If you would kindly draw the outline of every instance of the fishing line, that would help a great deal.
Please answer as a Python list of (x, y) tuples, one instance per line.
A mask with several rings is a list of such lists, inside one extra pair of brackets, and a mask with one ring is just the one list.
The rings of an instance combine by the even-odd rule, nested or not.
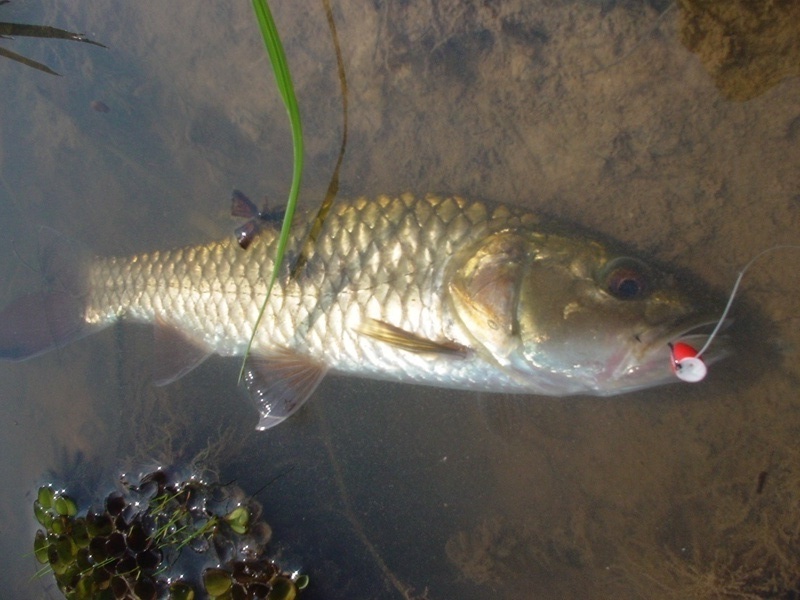
[(699, 351), (695, 350), (692, 346), (684, 342), (669, 343), (672, 368), (676, 376), (683, 381), (692, 382), (702, 381), (707, 372), (707, 367), (701, 357), (707, 350), (725, 322), (733, 303), (744, 275), (753, 264), (757, 260), (766, 254), (779, 249), (800, 249), (800, 245), (784, 244), (770, 247), (760, 252), (749, 261), (739, 273), (733, 287), (728, 301), (719, 320), (706, 341)]

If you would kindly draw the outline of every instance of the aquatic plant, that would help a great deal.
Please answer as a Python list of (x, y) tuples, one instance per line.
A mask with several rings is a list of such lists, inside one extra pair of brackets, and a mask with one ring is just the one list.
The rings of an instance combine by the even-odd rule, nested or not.
[(189, 600), (198, 597), (226, 600), (265, 598), (272, 600), (292, 600), (308, 583), (308, 576), (284, 572), (268, 555), (266, 548), (271, 535), (270, 525), (259, 519), (261, 507), (254, 499), (246, 497), (239, 487), (206, 481), (196, 475), (183, 478), (176, 473), (160, 468), (139, 477), (135, 484), (122, 477), (119, 488), (106, 496), (102, 506), (80, 512), (76, 501), (68, 494), (49, 485), (40, 487), (32, 508), (41, 527), (35, 534), (34, 554), (38, 562), (46, 566), (38, 573), (43, 576), (50, 570), (54, 574), (58, 587), (67, 599)]
[[(102, 47), (106, 46), (87, 38), (83, 33), (75, 33), (49, 26), (2, 22), (0, 26), (0, 38), (21, 37), (54, 38), (82, 42)], [(43, 64), (0, 46), (0, 55), (35, 69), (57, 76), (60, 74)], [(7, 4), (9, 0), (1, 0), (0, 5)]]
[(253, 328), (253, 332), (247, 346), (238, 379), (242, 381), (246, 361), (259, 324), (262, 318), (271, 292), (282, 264), (289, 238), (292, 221), (298, 199), (303, 163), (303, 136), (299, 109), (283, 47), (272, 15), (266, 0), (253, 0), (253, 5), (259, 27), (262, 34), (276, 81), (290, 120), (293, 145), (293, 169), (292, 182), (281, 228), (273, 271), (270, 278), (265, 299)]

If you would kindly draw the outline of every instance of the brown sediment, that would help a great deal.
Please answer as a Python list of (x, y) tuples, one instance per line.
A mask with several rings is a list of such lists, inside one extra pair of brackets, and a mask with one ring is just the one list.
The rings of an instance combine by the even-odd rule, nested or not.
[(709, 487), (681, 500), (663, 518), (662, 533), (655, 540), (636, 539), (620, 552), (620, 562), (613, 568), (620, 576), (620, 587), (643, 598), (657, 597), (665, 599), (702, 600), (729, 598), (755, 599), (768, 598), (796, 598), (800, 592), (800, 511), (797, 504), (800, 482), (794, 467), (797, 463), (797, 452), (784, 447), (775, 451), (770, 472), (770, 486), (759, 493), (757, 487), (761, 480), (761, 474), (753, 471), (753, 477), (726, 481), (720, 476)]
[(722, 94), (731, 99), (742, 101), (756, 97), (786, 78), (800, 74), (800, 4), (794, 0), (729, 0), (722, 2), (715, 0), (677, 0), (681, 9), (680, 33), (683, 44), (697, 54)]
[(483, 588), (496, 590), (498, 598), (514, 598), (517, 589), (545, 590), (537, 598), (573, 598), (578, 590), (599, 587), (594, 567), (603, 561), (595, 552), (596, 546), (591, 522), (594, 516), (590, 507), (578, 507), (564, 522), (557, 525), (547, 518), (520, 519), (496, 514), (485, 518), (473, 526), (455, 533), (446, 541), (445, 550), (448, 559), (459, 571), (463, 578)]
[(558, 526), (550, 530), (544, 521), (537, 527), (513, 522), (498, 516), (486, 518), (475, 526), (452, 536), (446, 546), (447, 557), (464, 578), (482, 587), (495, 588), (511, 581), (527, 585), (541, 578), (548, 580), (548, 587), (563, 585), (563, 589), (548, 597), (571, 597), (581, 585), (589, 585), (603, 597), (672, 600), (710, 600), (736, 598), (747, 600), (795, 598), (800, 591), (800, 564), (796, 561), (800, 548), (800, 512), (795, 507), (800, 480), (787, 468), (776, 474), (775, 488), (769, 496), (756, 493), (751, 481), (714, 485), (695, 496), (687, 497), (665, 514), (640, 515), (641, 520), (628, 520), (616, 534), (617, 557), (610, 563), (593, 551), (598, 542), (587, 522), (562, 530)]

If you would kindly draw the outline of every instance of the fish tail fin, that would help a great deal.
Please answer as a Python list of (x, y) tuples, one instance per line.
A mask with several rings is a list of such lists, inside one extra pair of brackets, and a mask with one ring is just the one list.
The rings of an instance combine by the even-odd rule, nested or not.
[(21, 361), (60, 347), (100, 329), (85, 322), (86, 299), (88, 292), (86, 281), (86, 267), (90, 254), (77, 243), (47, 227), (41, 227), (39, 233), (38, 260), (37, 267), (42, 276), (42, 291), (27, 294), (14, 300), (0, 310), (0, 360)]

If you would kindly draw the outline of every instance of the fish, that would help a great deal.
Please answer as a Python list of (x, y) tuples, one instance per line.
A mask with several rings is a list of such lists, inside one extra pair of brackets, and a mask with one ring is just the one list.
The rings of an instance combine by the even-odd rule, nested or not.
[[(310, 245), (306, 240), (314, 220), (314, 213), (296, 214), (286, 254), (269, 297), (267, 293), (279, 237), (279, 224), (265, 219), (249, 231), (247, 243), (240, 246), (235, 235), (215, 242), (121, 257), (97, 257), (78, 250), (70, 242), (51, 244), (42, 259), (51, 287), (10, 302), (0, 313), (0, 360), (26, 360), (123, 320), (155, 325), (155, 383), (165, 385), (187, 374), (213, 354), (242, 357), (248, 349), (243, 380), (259, 412), (258, 430), (274, 427), (299, 409), (328, 373), (466, 390), (553, 396), (584, 395), (611, 396), (673, 382), (669, 344), (679, 338), (696, 343), (708, 337), (699, 331), (715, 321), (709, 302), (663, 269), (633, 255), (617, 243), (519, 207), (451, 196), (401, 194), (336, 200)], [(703, 357), (709, 364), (725, 355), (723, 341)], [(305, 261), (297, 273), (291, 268), (302, 252)]]

